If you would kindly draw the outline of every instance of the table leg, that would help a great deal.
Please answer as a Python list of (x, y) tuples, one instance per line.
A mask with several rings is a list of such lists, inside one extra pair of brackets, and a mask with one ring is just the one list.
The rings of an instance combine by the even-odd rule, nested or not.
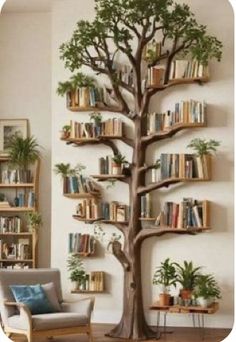
[(192, 318), (193, 326), (195, 329), (196, 324), (195, 326), (195, 315), (196, 314), (192, 313)]
[(204, 314), (200, 315), (202, 316), (202, 340), (204, 340), (205, 336), (205, 327)]
[(160, 325), (160, 311), (157, 311), (157, 325), (156, 336), (156, 340), (160, 339), (161, 335), (160, 328), (159, 329)]

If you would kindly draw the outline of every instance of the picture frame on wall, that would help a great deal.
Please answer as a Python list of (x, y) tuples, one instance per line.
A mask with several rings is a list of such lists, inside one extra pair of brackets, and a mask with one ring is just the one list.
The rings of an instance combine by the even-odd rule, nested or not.
[(0, 155), (8, 156), (8, 151), (9, 145), (11, 138), (15, 135), (23, 137), (24, 139), (27, 138), (28, 134), (28, 120), (26, 119), (0, 119)]

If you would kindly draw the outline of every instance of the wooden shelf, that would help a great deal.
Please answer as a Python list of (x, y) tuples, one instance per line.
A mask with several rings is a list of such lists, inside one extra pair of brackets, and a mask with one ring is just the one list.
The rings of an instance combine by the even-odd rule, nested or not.
[[(155, 229), (160, 231), (173, 233), (173, 232), (178, 234), (189, 232), (199, 232), (211, 230), (211, 228), (209, 227), (196, 227), (180, 228), (176, 228), (166, 227), (156, 226), (154, 225), (150, 227), (151, 229)], [(150, 229), (149, 228), (145, 228), (148, 229)]]
[(10, 158), (9, 156), (1, 156), (0, 154), (0, 162), (7, 162), (11, 159)]
[(101, 291), (86, 290), (74, 290), (70, 292), (73, 294), (77, 294), (75, 293), (82, 294), (92, 294), (92, 293), (94, 294), (105, 293), (105, 290)]
[(156, 220), (156, 218), (149, 217), (149, 218), (140, 217), (139, 219), (140, 221), (144, 221), (151, 222)]
[(0, 212), (26, 212), (35, 211), (35, 208), (25, 207), (8, 207), (6, 208), (0, 208)]
[(7, 233), (0, 233), (0, 236), (31, 236), (35, 233), (26, 232), (16, 233), (9, 232), (5, 232)]
[(32, 188), (36, 185), (33, 183), (24, 183), (8, 184), (0, 183), (0, 188)]
[(87, 257), (91, 257), (95, 255), (95, 252), (90, 252), (92, 253), (88, 252), (87, 253), (85, 252), (79, 252), (75, 253), (71, 253), (76, 256)]
[(62, 141), (66, 141), (68, 143), (80, 144), (87, 143), (96, 143), (102, 141), (100, 140), (110, 139), (108, 140), (115, 139), (121, 139), (121, 140), (125, 137), (121, 136), (114, 136), (105, 135), (95, 138), (90, 137), (88, 138), (61, 138)]
[(32, 259), (26, 259), (22, 260), (21, 258), (20, 260), (14, 259), (0, 259), (0, 262), (16, 263), (18, 263), (31, 262), (35, 261)]
[(77, 215), (73, 215), (73, 218), (77, 220), (78, 221), (86, 223), (90, 223), (91, 224), (98, 221), (102, 221), (103, 219), (102, 217), (98, 218), (93, 218), (87, 219), (89, 218), (83, 218)]
[(99, 111), (116, 112), (121, 112), (121, 109), (117, 107), (113, 106), (109, 106), (101, 105), (99, 106), (94, 107), (90, 106), (86, 107), (70, 106), (66, 107), (69, 108), (67, 109), (73, 112), (78, 112), (95, 111), (93, 112)]
[(202, 83), (206, 83), (209, 81), (209, 77), (207, 76), (203, 76), (205, 77), (187, 78), (183, 78), (173, 79), (169, 80), (168, 84), (162, 85), (152, 85), (148, 86), (148, 88), (159, 89), (164, 89), (172, 85), (181, 84), (187, 84)]
[(192, 313), (213, 314), (219, 310), (219, 303), (214, 303), (212, 304), (208, 307), (207, 308), (199, 306), (182, 306), (178, 305), (168, 306), (162, 306), (157, 302), (150, 306), (150, 310), (162, 311), (166, 311), (172, 313)]
[(120, 221), (106, 220), (102, 220), (101, 222), (105, 224), (122, 224), (120, 225), (124, 224), (122, 225), (128, 225), (129, 223), (129, 221)]
[(120, 175), (101, 174), (99, 175), (92, 175), (90, 176), (98, 180), (99, 181), (103, 181), (110, 180), (115, 179), (113, 180), (118, 180), (127, 178), (128, 177), (122, 174)]
[(99, 197), (102, 195), (98, 192), (91, 192), (87, 193), (86, 192), (82, 193), (64, 193), (63, 195), (68, 198), (75, 199), (79, 199), (90, 198)]

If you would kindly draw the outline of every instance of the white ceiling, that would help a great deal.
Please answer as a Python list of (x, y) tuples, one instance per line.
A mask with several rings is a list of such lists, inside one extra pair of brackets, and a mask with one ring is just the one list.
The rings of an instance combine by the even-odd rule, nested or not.
[(2, 11), (4, 13), (15, 12), (13, 13), (26, 12), (45, 12), (50, 11), (53, 0), (6, 0), (3, 6)]

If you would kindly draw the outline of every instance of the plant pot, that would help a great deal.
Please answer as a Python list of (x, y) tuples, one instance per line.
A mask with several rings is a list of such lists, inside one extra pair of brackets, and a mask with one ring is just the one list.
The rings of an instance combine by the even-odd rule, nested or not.
[(170, 305), (170, 298), (171, 296), (167, 293), (161, 293), (159, 296), (159, 302), (160, 306), (166, 306)]
[(190, 300), (192, 296), (192, 290), (187, 289), (184, 289), (180, 290), (180, 295), (183, 300)]
[(115, 175), (121, 175), (122, 173), (122, 168), (120, 164), (112, 163), (112, 174)]
[(213, 300), (214, 299), (210, 298), (198, 297), (197, 300), (198, 305), (199, 305), (204, 308), (206, 308), (210, 306), (212, 304)]

